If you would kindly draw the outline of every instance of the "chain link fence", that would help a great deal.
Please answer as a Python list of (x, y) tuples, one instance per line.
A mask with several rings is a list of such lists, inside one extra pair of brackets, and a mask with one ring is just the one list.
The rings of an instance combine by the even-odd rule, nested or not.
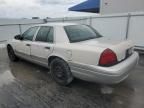
[(14, 35), (23, 33), (26, 29), (33, 25), (38, 24), (48, 23), (57, 22), (66, 22), (84, 24), (90, 25), (96, 29), (98, 31), (104, 36), (112, 39), (122, 41), (128, 39), (128, 40), (132, 40), (137, 48), (142, 49), (144, 49), (144, 30), (143, 32), (144, 24), (144, 13), (133, 13), (129, 14), (125, 14), (109, 15), (100, 15), (88, 17), (73, 17), (57, 18), (40, 20), (35, 20), (31, 19), (31, 20), (26, 19), (16, 20), (8, 20), (6, 19), (0, 20), (0, 42), (10, 39), (14, 36)]

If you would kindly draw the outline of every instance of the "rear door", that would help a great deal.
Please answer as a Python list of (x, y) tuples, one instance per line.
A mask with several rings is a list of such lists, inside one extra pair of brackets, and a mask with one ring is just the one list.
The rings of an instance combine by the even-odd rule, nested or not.
[(48, 62), (48, 56), (52, 53), (53, 49), (54, 37), (54, 28), (49, 26), (41, 26), (35, 38), (35, 41), (32, 43), (31, 48), (31, 55), (33, 60), (35, 60), (35, 61), (47, 66)]
[(23, 40), (17, 40), (16, 47), (16, 53), (21, 56), (26, 58), (30, 58), (31, 45), (34, 37), (39, 27), (32, 27), (30, 28), (22, 34)]

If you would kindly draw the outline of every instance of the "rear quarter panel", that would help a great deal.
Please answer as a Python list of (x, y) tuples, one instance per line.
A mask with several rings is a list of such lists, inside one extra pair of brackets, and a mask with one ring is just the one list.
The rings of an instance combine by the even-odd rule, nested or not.
[(86, 64), (91, 65), (98, 65), (100, 56), (101, 54), (104, 49), (102, 48), (95, 47), (83, 46), (75, 46), (75, 49), (73, 45), (72, 54), (72, 61), (78, 63)]
[(54, 48), (54, 53), (59, 54), (67, 60), (72, 62), (77, 63), (92, 65), (97, 65), (99, 63), (99, 59), (101, 54), (104, 50), (104, 48), (100, 48), (89, 46), (80, 45), (76, 45), (72, 43), (68, 43), (70, 44), (62, 44), (56, 45), (58, 46)]

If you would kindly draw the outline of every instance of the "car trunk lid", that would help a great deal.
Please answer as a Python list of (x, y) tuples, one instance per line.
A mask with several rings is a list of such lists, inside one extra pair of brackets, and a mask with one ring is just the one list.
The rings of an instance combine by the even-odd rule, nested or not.
[(118, 62), (122, 61), (123, 60), (131, 54), (128, 54), (133, 52), (129, 52), (133, 50), (132, 47), (133, 49), (133, 45), (132, 41), (126, 40), (121, 41), (117, 40), (113, 40), (108, 38), (101, 37), (103, 38), (99, 38), (85, 41), (79, 42), (77, 43), (84, 45), (92, 46), (95, 47), (93, 46), (97, 47), (104, 48), (104, 50), (108, 48), (115, 52), (117, 56)]

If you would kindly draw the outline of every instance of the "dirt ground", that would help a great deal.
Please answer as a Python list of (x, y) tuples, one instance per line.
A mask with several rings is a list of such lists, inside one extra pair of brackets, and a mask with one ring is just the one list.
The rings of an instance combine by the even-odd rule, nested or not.
[(88, 82), (76, 79), (77, 80), (74, 80), (70, 86), (66, 87), (61, 86), (57, 84), (53, 81), (49, 72), (46, 68), (33, 64), (23, 60), (21, 60), (15, 63), (10, 62), (7, 56), (6, 49), (4, 48), (0, 48), (0, 108), (144, 108), (144, 56), (142, 55), (141, 54), (139, 64), (127, 79), (121, 83), (116, 85), (104, 85), (93, 83)]

